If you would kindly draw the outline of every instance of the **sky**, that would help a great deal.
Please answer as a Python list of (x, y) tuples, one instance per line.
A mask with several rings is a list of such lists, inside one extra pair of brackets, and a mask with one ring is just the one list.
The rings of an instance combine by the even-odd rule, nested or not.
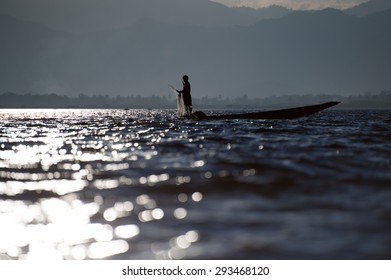
[(258, 8), (267, 7), (273, 5), (277, 5), (297, 10), (316, 9), (322, 9), (330, 7), (340, 9), (345, 9), (361, 4), (370, 0), (212, 0), (228, 6), (245, 6), (254, 8)]

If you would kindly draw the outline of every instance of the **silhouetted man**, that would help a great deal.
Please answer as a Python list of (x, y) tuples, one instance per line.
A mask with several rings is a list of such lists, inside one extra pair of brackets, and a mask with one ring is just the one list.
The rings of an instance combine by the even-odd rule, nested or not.
[(177, 92), (182, 94), (183, 100), (185, 106), (186, 112), (188, 115), (190, 117), (192, 113), (192, 100), (190, 92), (191, 92), (191, 87), (189, 81), (188, 82), (189, 78), (187, 75), (185, 75), (181, 78), (183, 78), (183, 90), (181, 91), (177, 91)]

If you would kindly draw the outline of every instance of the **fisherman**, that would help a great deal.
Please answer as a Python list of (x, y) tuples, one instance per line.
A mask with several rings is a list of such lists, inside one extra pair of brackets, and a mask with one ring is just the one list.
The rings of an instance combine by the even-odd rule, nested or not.
[(183, 81), (183, 90), (179, 91), (177, 90), (178, 93), (182, 94), (183, 100), (185, 107), (186, 112), (189, 117), (191, 117), (192, 113), (192, 100), (190, 92), (191, 92), (191, 87), (189, 81), (188, 82), (189, 78), (186, 74), (182, 77)]

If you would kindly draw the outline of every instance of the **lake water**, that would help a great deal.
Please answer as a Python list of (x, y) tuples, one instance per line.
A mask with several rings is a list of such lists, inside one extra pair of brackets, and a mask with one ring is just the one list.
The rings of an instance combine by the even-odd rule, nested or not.
[(240, 120), (202, 121), (178, 119), (174, 111), (166, 110), (0, 110), (0, 259), (357, 259), (391, 259), (391, 112), (371, 110), (327, 110), (310, 117), (292, 120)]

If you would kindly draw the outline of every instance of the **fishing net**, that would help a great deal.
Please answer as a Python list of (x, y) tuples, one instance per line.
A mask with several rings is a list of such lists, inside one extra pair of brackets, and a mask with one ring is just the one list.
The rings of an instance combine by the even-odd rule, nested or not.
[(177, 114), (179, 117), (183, 117), (188, 115), (186, 111), (186, 110), (182, 96), (182, 94), (178, 93), (176, 89), (174, 87), (170, 86), (172, 89), (172, 90), (176, 97), (177, 101)]
[(183, 97), (182, 99), (182, 94), (181, 94), (177, 92), (176, 91), (177, 103), (177, 112), (178, 116), (183, 117), (183, 116), (187, 116), (189, 114), (186, 111), (184, 104)]

